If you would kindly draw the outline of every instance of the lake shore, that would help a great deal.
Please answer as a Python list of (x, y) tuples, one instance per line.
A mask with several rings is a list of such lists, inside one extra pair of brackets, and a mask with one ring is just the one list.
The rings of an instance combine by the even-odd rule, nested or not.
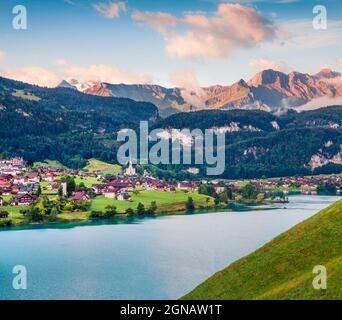
[[(140, 217), (136, 214), (127, 214), (123, 212), (119, 212), (109, 219), (98, 219), (90, 218), (90, 211), (83, 212), (63, 212), (59, 214), (56, 221), (50, 221), (30, 222), (26, 220), (24, 216), (20, 217), (5, 219), (0, 219), (0, 228), (7, 228), (19, 226), (34, 225), (51, 225), (61, 223), (65, 223), (82, 222), (102, 220), (118, 219), (122, 219), (134, 217)], [(230, 201), (226, 204), (222, 204), (215, 206), (211, 197), (209, 202), (204, 203), (203, 199), (198, 199), (194, 201), (195, 209), (190, 213), (207, 213), (221, 211), (241, 211), (241, 206), (246, 210), (250, 210), (249, 207), (260, 206), (265, 206), (275, 204), (284, 204), (289, 202), (286, 200), (265, 200), (261, 202), (251, 199), (246, 199), (238, 202), (234, 201)], [(143, 217), (169, 215), (182, 214), (188, 214), (190, 210), (186, 210), (186, 201), (174, 201), (160, 206), (153, 215), (145, 214), (140, 216)]]

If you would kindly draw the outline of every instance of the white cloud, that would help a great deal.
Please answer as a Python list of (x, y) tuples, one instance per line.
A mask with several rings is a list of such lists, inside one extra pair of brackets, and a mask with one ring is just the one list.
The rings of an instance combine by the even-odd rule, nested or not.
[(180, 72), (174, 73), (170, 75), (170, 81), (176, 86), (181, 88), (181, 94), (184, 100), (190, 104), (194, 106), (198, 107), (203, 105), (203, 99), (207, 96), (205, 92), (201, 87), (195, 75), (192, 70), (188, 69)]
[(322, 97), (315, 99), (312, 100), (306, 104), (296, 108), (294, 108), (298, 111), (304, 111), (313, 110), (321, 108), (326, 107), (337, 105), (342, 105), (342, 97), (337, 97), (335, 98), (327, 96), (323, 96), (325, 97)]
[(338, 59), (337, 61), (337, 65), (341, 68), (342, 68), (342, 59)]
[(62, 78), (56, 74), (44, 68), (40, 67), (32, 66), (27, 66), (29, 67), (24, 67), (7, 70), (0, 71), (0, 75), (6, 78), (24, 82), (41, 86), (53, 87), (57, 85), (61, 82)]
[(315, 30), (312, 24), (312, 20), (308, 19), (309, 20), (298, 20), (288, 21), (283, 23), (278, 26), (279, 41), (277, 41), (270, 45), (278, 49), (283, 49), (285, 45), (288, 50), (296, 49), (300, 50), (309, 49), (316, 49), (335, 45), (340, 42), (342, 31), (342, 21), (338, 20), (329, 20), (327, 30)]
[(256, 59), (252, 60), (249, 62), (249, 66), (259, 68), (257, 69), (264, 70), (271, 69), (287, 73), (289, 70), (288, 66), (287, 65), (284, 61), (274, 61), (264, 58), (260, 59)]
[[(271, 41), (276, 38), (276, 27), (273, 22), (264, 17), (260, 12), (253, 8), (236, 4), (225, 3), (219, 5), (217, 11), (212, 15), (208, 15), (201, 13), (186, 13), (181, 19), (167, 13), (157, 12), (147, 12), (135, 11), (132, 16), (134, 20), (144, 23), (164, 35), (166, 43), (166, 50), (169, 56), (182, 59), (201, 59), (205, 58), (214, 59), (228, 59), (234, 51), (238, 49), (245, 49), (254, 47), (264, 42)], [(180, 31), (177, 27), (181, 29), (186, 31)]]
[(176, 27), (178, 23), (178, 19), (170, 14), (162, 12), (145, 12), (137, 11), (137, 10), (133, 12), (132, 17), (134, 20), (144, 22), (158, 32), (162, 33), (166, 33), (167, 29), (170, 27)]
[(103, 2), (99, 3), (93, 4), (93, 8), (100, 14), (106, 18), (110, 19), (119, 17), (120, 15), (120, 11), (126, 11), (126, 3), (124, 2), (114, 2), (102, 3)]
[(118, 83), (137, 84), (151, 82), (152, 80), (149, 76), (140, 74), (133, 73), (126, 71), (122, 70), (115, 66), (103, 64), (94, 64), (87, 66), (82, 66), (74, 65), (69, 63), (63, 59), (60, 59), (56, 61), (63, 69), (63, 77), (67, 79), (74, 78), (81, 82), (94, 81), (98, 81), (110, 83)]
[(1, 51), (0, 52), (0, 61), (2, 61), (6, 59), (7, 58), (7, 54), (5, 52)]
[(100, 64), (95, 64), (87, 66), (80, 66), (71, 64), (63, 59), (59, 59), (54, 62), (62, 69), (58, 72), (53, 72), (45, 68), (34, 66), (30, 66), (5, 70), (0, 70), (0, 76), (7, 78), (41, 86), (54, 87), (58, 85), (63, 80), (77, 79), (79, 82), (96, 81), (112, 83), (122, 83), (133, 84), (148, 83), (152, 82), (152, 78), (148, 76), (125, 71), (115, 66)]

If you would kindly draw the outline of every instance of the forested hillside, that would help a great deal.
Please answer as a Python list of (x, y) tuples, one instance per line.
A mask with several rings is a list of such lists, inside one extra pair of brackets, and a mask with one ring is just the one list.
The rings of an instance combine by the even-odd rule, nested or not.
[[(204, 132), (204, 129), (223, 130), (226, 134), (226, 168), (222, 177), (230, 179), (272, 177), (294, 175), (305, 175), (325, 173), (342, 173), (342, 167), (342, 106), (337, 106), (299, 113), (291, 111), (282, 116), (277, 116), (261, 111), (242, 110), (222, 111), (218, 110), (187, 113), (180, 113), (158, 121), (156, 125), (168, 130), (172, 128), (181, 129), (188, 128), (192, 129), (199, 128)], [(205, 166), (200, 166), (201, 172), (205, 173)]]
[(149, 120), (153, 122), (158, 118), (158, 112), (156, 107), (150, 103), (137, 102), (129, 99), (93, 96), (84, 94), (71, 89), (63, 88), (49, 89), (30, 85), (15, 81), (0, 78), (0, 152), (10, 155), (22, 156), (32, 162), (47, 159), (55, 159), (66, 165), (73, 167), (83, 167), (88, 159), (96, 157), (107, 161), (115, 161), (116, 157), (115, 134), (119, 129), (127, 127), (133, 128), (138, 126), (140, 120)]

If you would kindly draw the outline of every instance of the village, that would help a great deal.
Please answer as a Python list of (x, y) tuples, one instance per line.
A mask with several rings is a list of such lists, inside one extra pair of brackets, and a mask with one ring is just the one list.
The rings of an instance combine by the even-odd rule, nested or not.
[(0, 219), (8, 219), (13, 211), (17, 213), (22, 212), (23, 208), (28, 207), (40, 201), (45, 197), (45, 202), (50, 201), (52, 207), (56, 202), (56, 196), (64, 199), (63, 204), (58, 203), (58, 211), (64, 211), (67, 207), (69, 212), (86, 211), (100, 211), (109, 206), (114, 206), (120, 213), (133, 212), (136, 206), (145, 207), (159, 206), (159, 211), (185, 210), (190, 197), (194, 204), (194, 208), (203, 207), (211, 207), (227, 200), (238, 200), (243, 188), (248, 184), (260, 193), (261, 191), (268, 195), (279, 192), (285, 195), (294, 192), (310, 195), (315, 195), (322, 191), (341, 193), (342, 175), (303, 177), (290, 177), (274, 179), (263, 179), (247, 181), (225, 180), (210, 180), (200, 179), (188, 181), (163, 181), (154, 177), (145, 170), (142, 174), (137, 174), (136, 169), (131, 163), (119, 174), (105, 174), (101, 171), (89, 172), (64, 168), (55, 168), (47, 166), (28, 166), (22, 158), (0, 159)]

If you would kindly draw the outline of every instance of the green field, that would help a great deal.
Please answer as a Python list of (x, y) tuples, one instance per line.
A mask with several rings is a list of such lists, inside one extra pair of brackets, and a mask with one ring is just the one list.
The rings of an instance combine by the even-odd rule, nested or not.
[[(222, 299), (226, 300), (257, 299), (342, 299), (342, 201), (338, 202), (279, 236), (255, 252), (246, 257), (239, 260), (210, 278), (187, 295), (183, 299), (207, 300)], [(315, 290), (311, 284), (315, 276), (312, 271), (315, 265), (324, 265), (327, 270), (327, 290)]]
[(122, 167), (119, 165), (110, 164), (99, 160), (94, 159), (90, 159), (87, 166), (83, 168), (84, 171), (89, 172), (94, 172), (99, 171), (105, 174), (111, 174), (116, 175), (121, 173), (122, 171)]
[(25, 100), (36, 101), (40, 101), (41, 99), (41, 98), (34, 95), (28, 92), (26, 92), (23, 90), (16, 90), (12, 95), (16, 97), (17, 97), (21, 98)]
[(33, 166), (36, 167), (41, 167), (55, 169), (65, 169), (67, 168), (58, 161), (54, 160), (46, 160), (42, 162), (35, 162)]
[(84, 177), (76, 176), (75, 178), (75, 182), (78, 186), (81, 182), (83, 182), (86, 188), (90, 188), (93, 184), (101, 184), (101, 180), (97, 179), (98, 178), (88, 177)]
[[(118, 207), (117, 208), (118, 213), (124, 213), (129, 208), (136, 210), (139, 202), (143, 203), (146, 209), (148, 209), (152, 201), (156, 201), (157, 205), (157, 213), (161, 213), (185, 211), (185, 205), (188, 197), (192, 197), (196, 208), (198, 209), (202, 206), (207, 207), (205, 206), (214, 207), (213, 199), (211, 197), (207, 205), (207, 196), (196, 193), (187, 193), (178, 190), (176, 193), (172, 193), (160, 191), (144, 191), (140, 191), (139, 194), (135, 195), (131, 192), (132, 201), (122, 201), (106, 198), (103, 196), (99, 196), (93, 199), (90, 210), (88, 211), (105, 211), (105, 208), (109, 205)], [(9, 217), (12, 221), (13, 225), (16, 225), (26, 223), (24, 217), (19, 211), (28, 207), (18, 207), (8, 206), (6, 207), (1, 207), (1, 211), (8, 211), (10, 215)], [(88, 220), (88, 216), (89, 212), (63, 212), (58, 216), (60, 221), (73, 221)], [(87, 186), (97, 182), (97, 180), (92, 178), (86, 178), (77, 180), (76, 180), (78, 184), (82, 180)], [(55, 199), (56, 194), (45, 194), (51, 199)]]
[(14, 225), (17, 225), (25, 223), (25, 221), (24, 217), (20, 212), (20, 210), (24, 209), (26, 207), (16, 206), (18, 207), (12, 206), (5, 206), (0, 208), (1, 211), (6, 211), (9, 213), (9, 217)]
[[(140, 191), (138, 195), (132, 195), (132, 201), (120, 201), (113, 199), (106, 198), (102, 196), (95, 198), (92, 203), (91, 210), (99, 211), (104, 210), (106, 206), (113, 205), (117, 207), (118, 212), (123, 212), (129, 208), (136, 209), (139, 202), (145, 205), (147, 209), (152, 201), (156, 201), (158, 208), (157, 212), (162, 212), (179, 211), (185, 209), (185, 204), (188, 198), (188, 197), (192, 197), (197, 207), (201, 205), (205, 206), (207, 196), (201, 195), (197, 193), (185, 193), (182, 191), (177, 191), (176, 193), (172, 193), (160, 191)], [(211, 198), (210, 202), (211, 206), (213, 202)]]

